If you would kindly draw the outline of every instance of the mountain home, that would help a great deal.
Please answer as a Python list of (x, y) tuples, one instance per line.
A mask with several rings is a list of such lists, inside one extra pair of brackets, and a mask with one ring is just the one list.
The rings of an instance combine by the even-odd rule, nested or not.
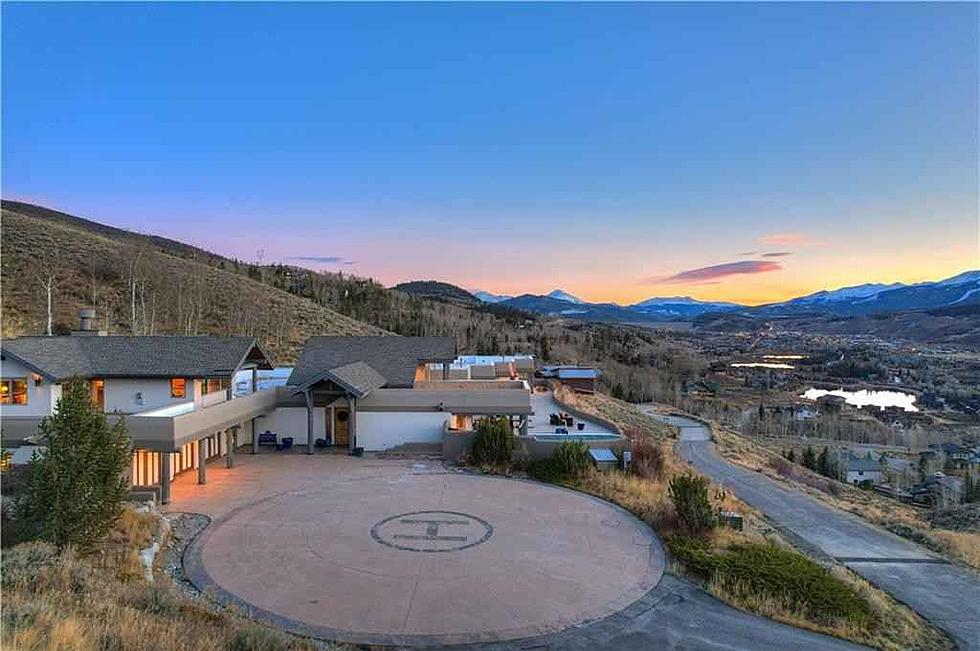
[[(457, 450), (471, 433), (474, 416), (507, 415), (516, 430), (525, 431), (531, 410), (528, 383), (513, 380), (471, 381), (433, 379), (432, 364), (442, 365), (444, 378), (456, 352), (451, 337), (313, 337), (307, 343), (285, 386), (258, 390), (257, 371), (274, 367), (255, 339), (243, 337), (175, 336), (93, 336), (88, 328), (75, 335), (60, 337), (28, 337), (6, 340), (0, 346), (1, 412), (4, 444), (11, 448), (35, 435), (41, 420), (52, 413), (66, 381), (76, 376), (87, 380), (94, 402), (111, 417), (124, 417), (134, 450), (129, 479), (133, 489), (153, 491), (164, 504), (169, 501), (171, 481), (180, 473), (197, 469), (198, 483), (206, 483), (207, 462), (223, 456), (228, 467), (234, 466), (236, 448), (250, 444), (257, 454), (262, 432), (279, 444), (288, 437), (311, 454), (318, 448), (339, 448), (345, 451), (381, 451), (408, 444), (444, 446), (448, 437)], [(245, 395), (233, 396), (232, 379), (242, 370), (251, 371), (252, 390)]]

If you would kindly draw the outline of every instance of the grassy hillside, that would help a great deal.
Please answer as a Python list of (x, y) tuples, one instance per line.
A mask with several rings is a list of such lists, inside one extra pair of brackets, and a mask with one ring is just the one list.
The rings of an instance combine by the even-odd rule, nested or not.
[(221, 268), (221, 258), (172, 241), (133, 234), (36, 208), (29, 211), (4, 201), (0, 225), (3, 231), (2, 279), (3, 337), (44, 333), (46, 325), (46, 281), (52, 280), (53, 332), (66, 332), (76, 327), (78, 308), (93, 305), (98, 309), (100, 325), (113, 334), (220, 334), (256, 336), (281, 360), (290, 361), (308, 336), (316, 334), (370, 334), (384, 331), (231, 270)]
[(53, 277), (54, 332), (66, 332), (75, 326), (79, 307), (96, 306), (102, 326), (115, 334), (137, 333), (244, 334), (259, 337), (283, 363), (290, 363), (307, 337), (318, 334), (364, 334), (384, 331), (405, 335), (453, 335), (460, 350), (478, 354), (530, 353), (545, 361), (597, 364), (603, 371), (601, 382), (615, 396), (638, 400), (666, 400), (677, 393), (682, 380), (692, 378), (703, 365), (680, 339), (648, 329), (551, 319), (496, 305), (447, 300), (444, 291), (435, 297), (388, 289), (373, 280), (337, 273), (323, 273), (288, 265), (259, 265), (233, 260), (175, 240), (126, 231), (37, 206), (4, 201), (2, 215), (3, 241), (2, 274), (3, 335), (42, 334), (46, 319), (46, 292), (42, 282)]

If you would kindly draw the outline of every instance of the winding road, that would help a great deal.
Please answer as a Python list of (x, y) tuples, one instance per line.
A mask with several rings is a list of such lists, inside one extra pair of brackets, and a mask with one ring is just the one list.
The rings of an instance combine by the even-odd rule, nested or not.
[(980, 577), (973, 571), (949, 563), (916, 544), (876, 527), (853, 515), (842, 512), (796, 491), (787, 488), (761, 474), (730, 463), (716, 454), (708, 428), (699, 422), (683, 417), (660, 414), (647, 407), (647, 413), (680, 428), (676, 449), (681, 456), (699, 470), (734, 492), (738, 498), (761, 511), (796, 543), (813, 551), (834, 558), (911, 608), (949, 634), (961, 649), (980, 650)]

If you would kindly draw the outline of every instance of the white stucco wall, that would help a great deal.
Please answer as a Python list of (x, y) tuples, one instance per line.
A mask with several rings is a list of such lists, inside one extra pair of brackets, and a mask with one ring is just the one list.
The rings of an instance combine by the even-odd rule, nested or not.
[[(186, 398), (171, 398), (169, 379), (142, 379), (108, 378), (105, 382), (105, 413), (119, 412), (129, 414), (146, 411), (179, 403), (193, 400), (191, 382), (187, 383)], [(142, 402), (137, 397), (138, 393), (142, 394)]]
[[(278, 434), (280, 440), (284, 437), (293, 437), (294, 445), (307, 444), (307, 410), (303, 408), (278, 408), (266, 416), (260, 416), (256, 418), (256, 429), (259, 434), (268, 430)], [(314, 438), (326, 438), (326, 411), (322, 408), (316, 408), (314, 412)]]
[(847, 471), (846, 478), (847, 483), (859, 483), (863, 481), (871, 481), (876, 484), (881, 482), (881, 471), (877, 470), (873, 470), (860, 473), (857, 471)]
[(62, 395), (60, 385), (53, 384), (46, 379), (42, 379), (38, 387), (31, 376), (33, 372), (18, 362), (8, 359), (0, 361), (0, 376), (4, 379), (25, 378), (27, 382), (27, 405), (4, 405), (0, 408), (5, 416), (15, 417), (20, 416), (43, 416), (51, 414), (58, 398)]
[(406, 443), (442, 443), (444, 425), (450, 414), (441, 412), (365, 412), (359, 411), (356, 416), (356, 445), (368, 451), (380, 451)]

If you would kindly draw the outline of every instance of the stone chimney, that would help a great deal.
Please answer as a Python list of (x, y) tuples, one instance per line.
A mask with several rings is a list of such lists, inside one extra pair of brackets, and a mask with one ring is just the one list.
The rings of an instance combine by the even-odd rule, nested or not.
[(71, 332), (72, 336), (107, 336), (106, 330), (96, 330), (96, 310), (93, 308), (81, 308), (79, 311), (79, 329)]

